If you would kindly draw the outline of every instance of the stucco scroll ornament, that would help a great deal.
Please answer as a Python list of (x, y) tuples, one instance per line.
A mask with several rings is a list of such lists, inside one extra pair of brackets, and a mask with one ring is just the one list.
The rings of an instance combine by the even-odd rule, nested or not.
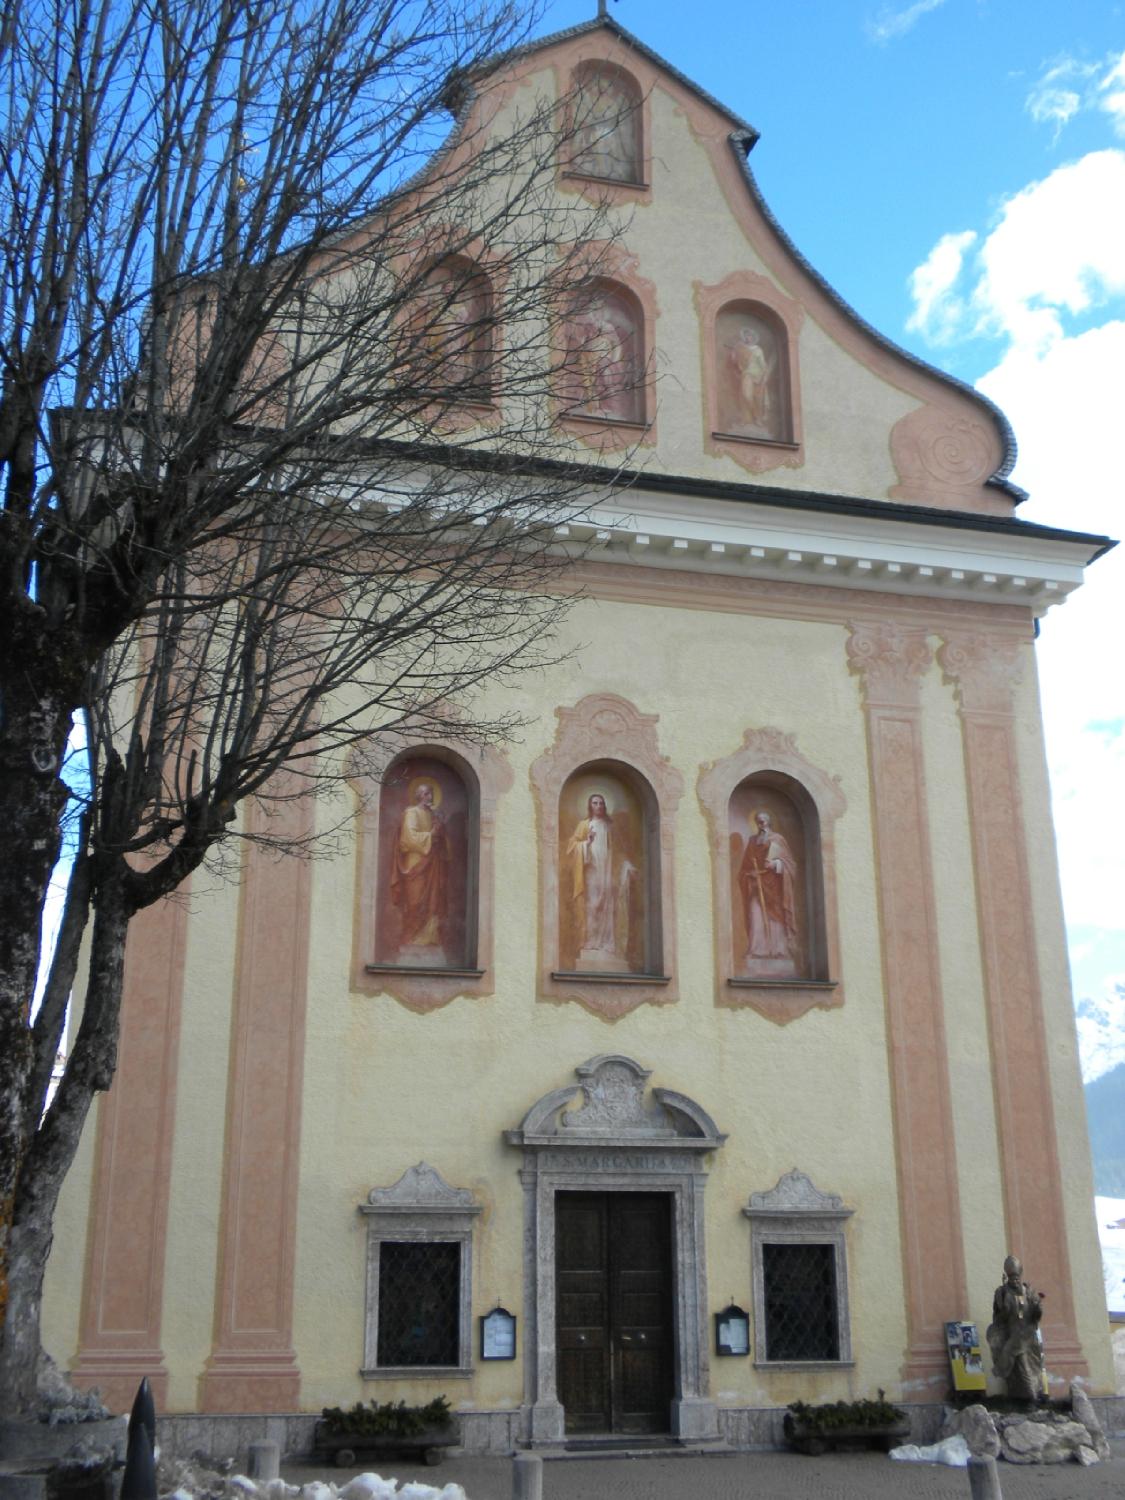
[(918, 702), (920, 679), (933, 660), (924, 630), (886, 621), (869, 621), (849, 624), (850, 633), (846, 646), (849, 668), (864, 680), (868, 703), (912, 706)]
[(947, 634), (937, 655), (946, 682), (954, 685), (962, 711), (1008, 715), (1012, 709), (1012, 688), (1021, 676), (1020, 641), (975, 634)]
[(923, 406), (897, 421), (890, 438), (891, 454), (900, 482), (889, 491), (890, 496), (950, 509), (964, 507), (968, 501), (978, 499), (989, 477), (999, 469), (1004, 459), (997, 436), (979, 421), (936, 407)]

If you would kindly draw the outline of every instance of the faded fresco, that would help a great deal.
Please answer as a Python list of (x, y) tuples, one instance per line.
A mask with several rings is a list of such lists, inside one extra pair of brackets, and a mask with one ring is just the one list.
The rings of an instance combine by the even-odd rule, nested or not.
[(639, 95), (628, 81), (611, 71), (602, 69), (586, 69), (580, 78), (574, 101), (574, 145), (571, 169), (581, 174), (613, 181), (637, 183), (641, 181), (641, 115)]
[(567, 329), (565, 396), (570, 410), (576, 414), (640, 423), (644, 415), (643, 385), (644, 371), (643, 343), (639, 316), (628, 299), (607, 287), (597, 287), (571, 317)]
[(734, 963), (736, 977), (775, 979), (811, 977), (806, 884), (804, 828), (795, 806), (782, 791), (749, 780), (735, 789), (729, 805)]
[(491, 292), (485, 276), (456, 260), (434, 267), (426, 277), (425, 292), (419, 311), (416, 330), (424, 360), (423, 377), (444, 395), (456, 393), (467, 399), (487, 399), (491, 380), (493, 322)]
[(430, 757), (412, 757), (394, 765), (380, 793), (379, 875), (376, 920), (376, 963), (426, 967), (470, 967), (468, 903), (469, 801), (465, 785), (450, 766)]
[(559, 840), (560, 968), (570, 972), (645, 972), (646, 853), (642, 807), (638, 796), (622, 778), (611, 773), (581, 770), (568, 780), (561, 794)]
[(783, 366), (776, 333), (768, 321), (752, 310), (753, 304), (729, 304), (720, 311), (716, 320), (716, 374), (718, 431), (734, 436), (780, 440), (790, 436)]

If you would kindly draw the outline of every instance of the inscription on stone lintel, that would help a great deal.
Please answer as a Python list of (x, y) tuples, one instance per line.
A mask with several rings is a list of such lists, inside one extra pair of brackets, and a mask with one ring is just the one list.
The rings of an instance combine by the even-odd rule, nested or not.
[(639, 1152), (630, 1150), (616, 1151), (577, 1151), (569, 1150), (554, 1158), (552, 1164), (559, 1168), (584, 1171), (667, 1171), (682, 1172), (690, 1167), (681, 1155), (672, 1153)]

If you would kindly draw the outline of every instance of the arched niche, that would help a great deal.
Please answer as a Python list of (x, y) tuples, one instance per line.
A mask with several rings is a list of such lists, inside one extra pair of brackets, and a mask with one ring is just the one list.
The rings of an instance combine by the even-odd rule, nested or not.
[(803, 307), (762, 274), (739, 268), (714, 285), (694, 282), (694, 298), (699, 321), (701, 371), (705, 396), (702, 413), (704, 449), (713, 455), (728, 458), (753, 474), (779, 467), (800, 467), (804, 464), (803, 431), (799, 375), (801, 331), (805, 316)]
[(492, 289), (488, 277), (477, 264), (465, 256), (453, 255), (437, 261), (425, 272), (411, 331), (416, 346), (412, 352), (422, 383), (433, 390), (436, 397), (473, 402), (489, 402), (494, 384), (495, 339), (495, 315)]
[(788, 343), (784, 324), (771, 309), (758, 302), (741, 299), (725, 302), (716, 315), (714, 337), (715, 434), (735, 438), (787, 442), (792, 440), (792, 414)]
[(818, 813), (812, 797), (799, 781), (784, 772), (768, 769), (751, 773), (734, 788), (728, 803), (731, 890), (733, 967), (735, 977), (758, 979), (808, 979), (822, 981), (829, 979), (825, 940), (822, 865)]
[[(458, 996), (493, 994), (494, 873), (495, 816), (499, 796), (511, 786), (511, 772), (505, 754), (492, 748), (464, 744), (453, 737), (434, 735), (432, 725), (412, 743), (406, 731), (387, 744), (353, 752), (348, 776), (359, 800), (358, 889), (352, 974), (353, 989), (367, 994), (387, 994), (414, 1011), (425, 1012), (442, 1006)], [(435, 803), (443, 827), (437, 840), (418, 811)], [(445, 844), (440, 870), (434, 860), (435, 844)], [(426, 782), (441, 798), (419, 795)], [(416, 862), (405, 857), (412, 852), (424, 857)]]
[(466, 761), (446, 749), (409, 749), (396, 756), (386, 770), (379, 793), (379, 842), (374, 963), (405, 968), (444, 969), (476, 969), (477, 944), (477, 900), (479, 853), (479, 783)]
[(750, 1008), (782, 1025), (813, 1009), (843, 1005), (836, 899), (834, 825), (846, 806), (838, 781), (808, 761), (797, 748), (794, 737), (776, 729), (746, 729), (742, 747), (724, 760), (701, 767), (697, 790), (709, 829), (713, 876), (717, 1005)]
[(571, 142), (570, 169), (574, 174), (612, 183), (641, 184), (644, 174), (643, 111), (641, 89), (632, 76), (620, 67), (604, 62), (582, 64), (573, 75), (571, 99)]
[(558, 815), (559, 968), (566, 973), (647, 974), (662, 973), (660, 906), (659, 806), (650, 784), (634, 768), (620, 761), (595, 760), (578, 767), (566, 779), (560, 792)]
[[(665, 1004), (678, 999), (673, 878), (676, 814), (683, 787), (682, 777), (658, 750), (655, 715), (642, 714), (631, 702), (613, 694), (592, 694), (572, 707), (557, 707), (558, 729), (554, 743), (534, 761), (530, 775), (535, 796), (540, 895), (539, 994), (546, 1001), (575, 1001), (606, 1021), (615, 1021), (642, 1004)], [(628, 838), (637, 840), (642, 858), (633, 886), (643, 914), (643, 947), (633, 945), (631, 959), (621, 967), (564, 968), (577, 960), (582, 948), (575, 945), (574, 838), (579, 825), (589, 812), (589, 798), (601, 789), (615, 799), (611, 812), (617, 814), (617, 796), (629, 817)], [(566, 925), (562, 920), (564, 902), (572, 903)]]
[(564, 416), (640, 425), (646, 420), (646, 346), (643, 311), (639, 299), (624, 285), (603, 279), (593, 283), (574, 304), (566, 323), (560, 385)]

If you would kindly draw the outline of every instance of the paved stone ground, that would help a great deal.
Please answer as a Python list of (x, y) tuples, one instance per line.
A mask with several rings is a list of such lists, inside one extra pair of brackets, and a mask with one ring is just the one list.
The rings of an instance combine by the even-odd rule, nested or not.
[[(880, 1454), (848, 1453), (813, 1459), (781, 1451), (697, 1457), (579, 1458), (543, 1463), (543, 1500), (799, 1500), (942, 1500), (942, 1496), (966, 1500), (970, 1493), (967, 1471), (942, 1466), (894, 1461)], [(1047, 1466), (998, 1465), (1004, 1500), (1125, 1500), (1125, 1440), (1113, 1440), (1114, 1459), (1085, 1470), (1073, 1463)], [(439, 1487), (453, 1480), (463, 1486), (469, 1500), (511, 1500), (511, 1462), (500, 1458), (451, 1458), (433, 1469), (409, 1463), (383, 1463), (379, 1472), (402, 1483), (411, 1479)], [(291, 1484), (322, 1477), (340, 1485), (357, 1472), (286, 1465), (281, 1472)]]

